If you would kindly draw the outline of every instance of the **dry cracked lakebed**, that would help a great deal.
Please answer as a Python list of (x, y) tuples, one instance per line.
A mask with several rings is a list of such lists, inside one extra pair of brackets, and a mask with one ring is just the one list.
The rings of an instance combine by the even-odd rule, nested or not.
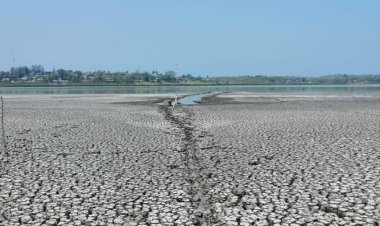
[[(261, 100), (239, 103), (213, 99), (217, 104), (210, 103), (176, 108), (174, 113), (170, 107), (155, 104), (151, 97), (117, 95), (69, 96), (5, 97), (5, 110), (4, 114), (7, 145), (7, 153), (2, 152), (0, 175), (0, 225), (345, 225), (380, 225), (380, 98), (315, 99)], [(136, 101), (149, 101), (148, 105)]]

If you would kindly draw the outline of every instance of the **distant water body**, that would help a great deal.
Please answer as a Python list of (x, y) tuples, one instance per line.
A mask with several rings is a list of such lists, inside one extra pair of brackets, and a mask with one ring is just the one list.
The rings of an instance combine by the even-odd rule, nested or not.
[(301, 95), (376, 95), (376, 96), (380, 95), (380, 84), (369, 85), (226, 85), (204, 86), (79, 86), (57, 87), (0, 87), (0, 95), (47, 95), (84, 94), (164, 94), (168, 93), (189, 94), (209, 92), (247, 92), (261, 94), (278, 94)]

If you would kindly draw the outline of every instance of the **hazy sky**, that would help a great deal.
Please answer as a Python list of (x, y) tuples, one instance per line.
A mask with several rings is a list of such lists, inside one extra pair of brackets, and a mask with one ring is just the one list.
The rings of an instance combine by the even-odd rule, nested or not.
[(272, 75), (302, 75), (306, 76), (341, 73), (380, 73), (380, 0), (191, 0), (31, 0), (0, 0), (0, 70), (8, 70), (12, 65), (12, 50), (14, 53), (16, 66), (42, 64), (47, 71), (56, 68), (87, 70), (133, 71), (154, 70), (164, 71), (177, 69), (181, 73), (191, 73), (195, 75), (255, 75), (259, 74)]

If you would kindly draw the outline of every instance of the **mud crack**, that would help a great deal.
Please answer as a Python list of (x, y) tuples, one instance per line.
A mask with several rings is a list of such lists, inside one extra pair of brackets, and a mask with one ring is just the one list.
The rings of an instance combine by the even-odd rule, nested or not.
[(196, 136), (197, 129), (192, 122), (192, 116), (193, 114), (189, 108), (181, 107), (182, 108), (177, 108), (173, 114), (172, 108), (167, 106), (160, 106), (159, 110), (164, 116), (165, 120), (169, 122), (174, 127), (180, 131), (178, 135), (182, 137), (181, 140), (180, 151), (183, 157), (183, 161), (185, 165), (184, 170), (184, 176), (189, 185), (189, 194), (191, 199), (190, 201), (194, 210), (192, 217), (195, 225), (211, 225), (213, 220), (212, 219), (211, 207), (207, 193), (209, 189), (207, 181), (207, 173), (203, 172), (203, 168), (201, 162), (198, 152), (197, 142), (200, 142), (203, 136)]

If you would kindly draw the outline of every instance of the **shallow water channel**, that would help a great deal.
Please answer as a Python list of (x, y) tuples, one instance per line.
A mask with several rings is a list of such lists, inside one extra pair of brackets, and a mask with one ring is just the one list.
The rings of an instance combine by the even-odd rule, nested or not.
[(178, 104), (185, 105), (192, 105), (197, 104), (203, 99), (201, 98), (213, 96), (220, 94), (220, 92), (211, 92), (209, 93), (201, 93), (185, 96), (183, 97), (178, 99)]

